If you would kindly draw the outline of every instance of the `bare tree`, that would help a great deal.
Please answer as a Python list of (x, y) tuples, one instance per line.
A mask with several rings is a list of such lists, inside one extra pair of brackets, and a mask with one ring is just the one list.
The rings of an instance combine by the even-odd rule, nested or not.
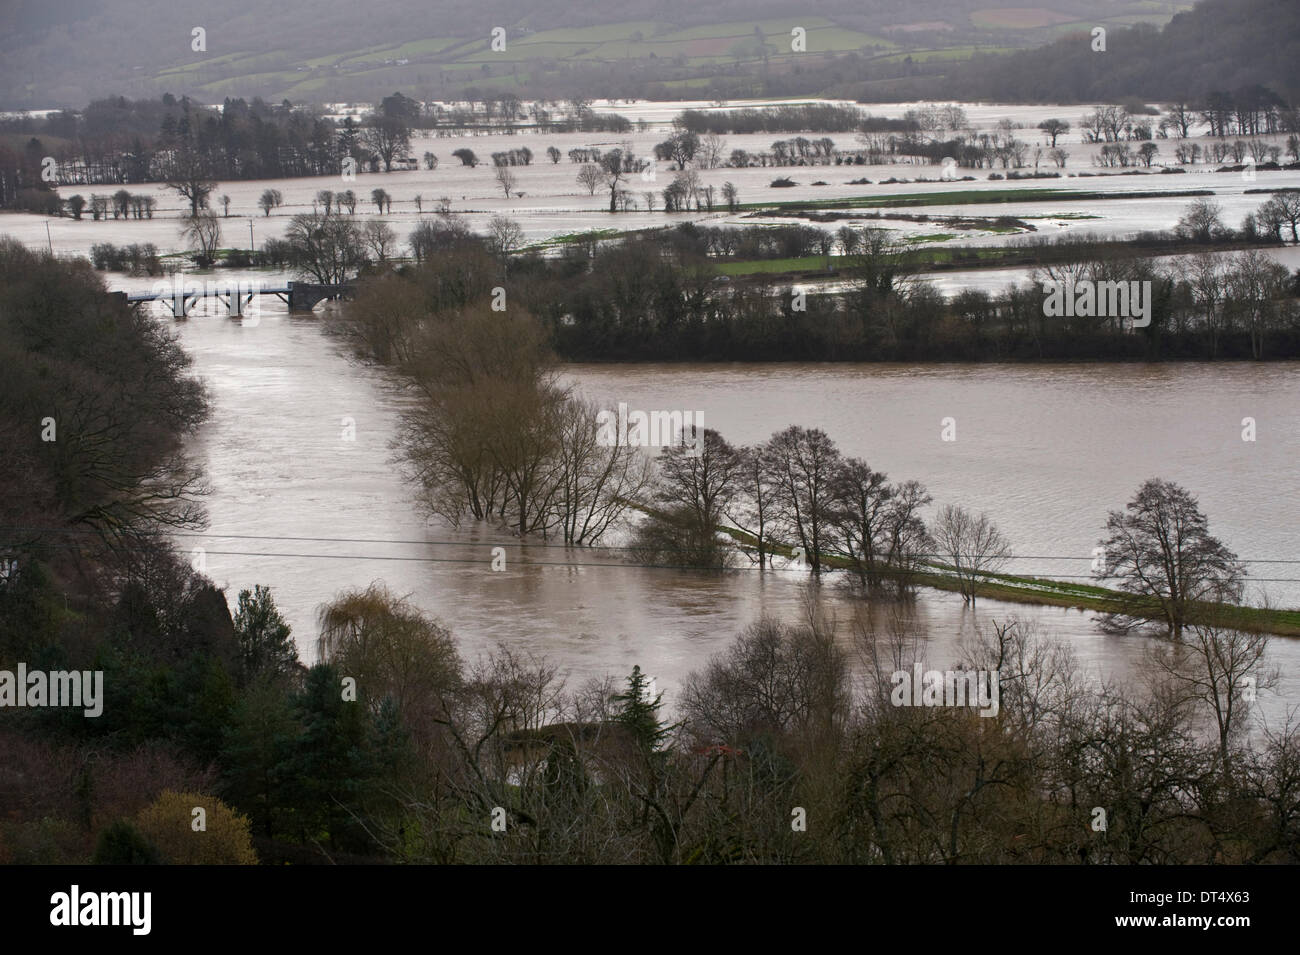
[(1186, 208), (1175, 229), (1177, 233), (1199, 242), (1210, 242), (1222, 236), (1226, 231), (1221, 215), (1221, 206), (1212, 200), (1200, 198), (1192, 201)]
[(986, 514), (975, 515), (958, 506), (946, 505), (940, 511), (931, 529), (937, 556), (947, 562), (956, 576), (963, 599), (973, 609), (976, 603), (976, 590), (984, 577), (1001, 569), (1011, 557), (1010, 544)]
[(1166, 120), (1171, 127), (1177, 130), (1179, 138), (1186, 139), (1189, 134), (1190, 126), (1194, 121), (1195, 113), (1186, 103), (1178, 103), (1165, 105)]
[(1250, 249), (1239, 252), (1232, 257), (1227, 276), (1226, 312), (1232, 317), (1233, 324), (1244, 327), (1250, 338), (1252, 359), (1263, 360), (1265, 341), (1268, 333), (1278, 325), (1279, 303), (1288, 297), (1288, 282), (1290, 274), (1287, 268), (1260, 249)]
[(610, 189), (610, 197), (609, 212), (617, 212), (618, 195), (621, 190), (621, 185), (624, 181), (624, 152), (620, 149), (614, 149), (600, 157), (599, 165), (603, 173), (603, 184)]
[(167, 186), (175, 190), (190, 203), (192, 217), (197, 215), (207, 204), (208, 198), (216, 186), (216, 182), (208, 176), (208, 163), (188, 141), (173, 151), (168, 166)]
[(579, 168), (576, 178), (578, 183), (588, 189), (591, 196), (594, 192), (604, 183), (604, 175), (600, 167), (593, 164), (585, 164)]
[(293, 263), (298, 270), (323, 284), (341, 284), (353, 277), (365, 261), (364, 246), (360, 232), (354, 220), (349, 217), (301, 214), (293, 217), (284, 237), (290, 244)]
[(726, 148), (726, 142), (724, 138), (714, 133), (708, 133), (700, 139), (699, 149), (697, 154), (705, 168), (712, 169), (721, 164)]
[(364, 246), (371, 256), (373, 260), (381, 264), (387, 263), (397, 245), (397, 236), (393, 229), (386, 223), (381, 220), (368, 220), (361, 231), (361, 239)]
[(1097, 573), (1097, 577), (1118, 579), (1120, 588), (1131, 595), (1131, 607), (1107, 618), (1113, 628), (1128, 630), (1155, 614), (1165, 622), (1169, 635), (1178, 641), (1198, 603), (1239, 599), (1246, 571), (1233, 552), (1208, 532), (1208, 523), (1195, 498), (1180, 485), (1160, 479), (1146, 480), (1124, 510), (1110, 512), (1106, 527), (1108, 536), (1099, 543), (1104, 551), (1104, 565)]
[(723, 184), (721, 190), (722, 198), (727, 203), (728, 211), (733, 213), (737, 211), (738, 207), (738, 190), (734, 183), (728, 181)]
[(619, 526), (630, 509), (645, 499), (654, 477), (654, 462), (638, 448), (627, 445), (601, 443), (595, 423), (601, 409), (593, 402), (572, 398), (565, 403), (558, 446), (559, 488), (554, 500), (566, 544), (596, 544), (613, 528)]
[(1300, 242), (1300, 195), (1300, 191), (1286, 190), (1277, 193), (1265, 203), (1269, 220), (1277, 223), (1277, 227), (1273, 229), (1273, 235), (1278, 236), (1283, 225), (1290, 226), (1293, 242)]
[(279, 190), (271, 189), (267, 189), (262, 193), (258, 203), (259, 207), (263, 209), (265, 215), (269, 216), (271, 210), (278, 207), (283, 204), (283, 200), (282, 195)]
[(1182, 641), (1159, 644), (1150, 654), (1157, 668), (1166, 673), (1212, 716), (1218, 740), (1221, 765), (1226, 770), (1230, 763), (1232, 741), (1241, 734), (1245, 718), (1258, 692), (1276, 687), (1280, 673), (1266, 664), (1269, 637), (1264, 634), (1247, 632), (1220, 624), (1199, 624), (1188, 626)]
[(840, 466), (840, 453), (828, 435), (822, 430), (792, 426), (773, 435), (769, 442), (771, 472), (778, 491), (775, 497), (780, 525), (797, 540), (803, 557), (815, 573), (820, 573), (822, 561), (835, 542), (833, 481)]
[(495, 253), (505, 261), (511, 253), (521, 246), (523, 238), (523, 230), (517, 221), (504, 216), (495, 216), (488, 222), (488, 242)]
[(889, 484), (884, 473), (875, 471), (859, 458), (844, 460), (833, 481), (835, 500), (832, 519), (851, 565), (863, 585), (878, 588), (888, 575), (904, 589), (909, 585), (911, 572), (932, 543), (919, 511), (931, 502), (931, 498), (923, 486), (913, 480), (897, 486)]
[(203, 210), (184, 220), (180, 232), (181, 237), (189, 247), (196, 251), (196, 259), (202, 267), (210, 266), (215, 260), (215, 254), (221, 239), (221, 229), (218, 217), (209, 210)]
[(728, 517), (737, 528), (753, 538), (757, 564), (761, 568), (767, 567), (771, 553), (771, 532), (776, 519), (775, 497), (779, 491), (773, 458), (768, 445), (761, 444), (738, 449), (739, 466), (736, 479), (738, 492), (728, 512)]
[(509, 167), (501, 165), (494, 168), (494, 177), (503, 190), (506, 198), (509, 199), (513, 190), (517, 184), (517, 178)]
[(409, 153), (411, 129), (401, 118), (391, 116), (377, 116), (361, 131), (361, 141), (383, 161), (385, 172), (391, 172), (393, 163), (396, 159), (404, 159)]
[(1069, 123), (1057, 118), (1049, 118), (1039, 123), (1038, 128), (1044, 132), (1050, 139), (1050, 147), (1055, 149), (1057, 145), (1057, 140), (1059, 136), (1068, 132), (1071, 127)]

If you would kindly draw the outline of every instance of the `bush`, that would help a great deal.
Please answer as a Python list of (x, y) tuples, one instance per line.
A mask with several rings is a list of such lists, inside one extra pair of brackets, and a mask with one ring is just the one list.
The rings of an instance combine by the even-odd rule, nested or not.
[(64, 819), (45, 817), (39, 820), (12, 826), (0, 833), (0, 864), (27, 865), (69, 865), (83, 863), (85, 850), (82, 844), (81, 835), (73, 824)]
[(119, 820), (104, 829), (100, 836), (94, 853), (93, 862), (97, 865), (155, 865), (161, 863), (161, 857), (157, 848), (143, 836), (133, 824), (126, 820)]
[(133, 275), (145, 274), (150, 276), (162, 273), (162, 266), (156, 247), (151, 243), (140, 245), (136, 244), (120, 247), (115, 246), (110, 243), (94, 244), (91, 249), (91, 262), (97, 270), (105, 270), (127, 272)]
[(792, 180), (784, 177), (776, 179), (771, 182), (770, 187), (775, 188), (786, 188), (795, 186), (797, 184)]
[(288, 267), (293, 261), (293, 247), (287, 240), (270, 238), (265, 241), (259, 254), (260, 264), (281, 269)]
[(28, 188), (18, 190), (13, 205), (13, 209), (39, 214), (59, 217), (64, 214), (63, 204), (56, 192), (49, 189)]
[[(137, 825), (143, 836), (157, 846), (164, 860), (169, 863), (182, 865), (223, 864), (256, 865), (258, 860), (252, 845), (248, 818), (236, 813), (219, 799), (201, 793), (178, 793), (167, 789), (154, 803), (142, 810), (137, 819)], [(195, 808), (205, 809), (205, 831), (196, 831), (192, 828)]]

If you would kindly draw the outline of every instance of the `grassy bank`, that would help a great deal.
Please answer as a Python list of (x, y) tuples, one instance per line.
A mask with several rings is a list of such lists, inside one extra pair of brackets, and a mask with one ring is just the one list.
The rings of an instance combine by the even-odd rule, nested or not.
[[(1151, 601), (1144, 605), (1121, 591), (1090, 584), (988, 572), (975, 587), (976, 597), (1030, 605), (1053, 606), (1104, 613), (1120, 611), (1153, 620), (1160, 620), (1159, 608)], [(1203, 604), (1189, 615), (1189, 624), (1231, 615), (1237, 629), (1290, 637), (1300, 637), (1300, 610), (1251, 608), (1227, 604)], [(911, 576), (918, 585), (958, 593), (962, 587), (950, 568), (938, 563), (925, 562), (922, 569)], [(728, 535), (745, 549), (754, 549), (756, 542), (752, 535), (734, 528), (720, 527), (720, 531)], [(833, 555), (822, 556), (822, 565), (834, 569), (848, 569), (851, 565), (846, 558)], [(789, 558), (795, 553), (793, 547), (769, 544), (768, 552)]]

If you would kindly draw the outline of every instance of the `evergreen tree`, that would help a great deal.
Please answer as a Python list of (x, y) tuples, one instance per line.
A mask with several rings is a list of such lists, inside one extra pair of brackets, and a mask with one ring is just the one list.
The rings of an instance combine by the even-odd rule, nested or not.
[(162, 862), (158, 849), (130, 822), (123, 819), (113, 823), (103, 830), (98, 840), (93, 858), (94, 865), (156, 865)]
[(220, 761), (223, 771), (221, 795), (248, 817), (253, 831), (262, 836), (271, 837), (280, 834), (284, 827), (283, 820), (288, 810), (288, 790), (287, 767), (294, 742), (302, 728), (295, 722), (290, 700), (281, 688), (266, 680), (260, 680), (244, 693), (235, 709), (230, 725), (226, 731)]
[(657, 751), (674, 727), (668, 725), (659, 718), (659, 710), (662, 704), (662, 692), (650, 698), (649, 680), (636, 665), (627, 680), (627, 689), (624, 693), (612, 695), (611, 701), (619, 706), (614, 720), (628, 728), (638, 743), (650, 751)]
[(256, 584), (254, 591), (241, 590), (238, 597), (238, 607), (234, 619), (235, 634), (239, 645), (242, 685), (247, 685), (260, 677), (275, 679), (300, 675), (302, 670), (296, 645), (292, 638), (291, 629), (276, 607), (270, 589)]
[(343, 675), (332, 665), (321, 664), (308, 669), (303, 689), (294, 702), (294, 711), (304, 730), (293, 743), (283, 772), (291, 788), (295, 819), (301, 824), (303, 837), (325, 837), (331, 847), (365, 851), (372, 846), (357, 818), (365, 814), (364, 805), (374, 777), (373, 730), (364, 703), (343, 699)]

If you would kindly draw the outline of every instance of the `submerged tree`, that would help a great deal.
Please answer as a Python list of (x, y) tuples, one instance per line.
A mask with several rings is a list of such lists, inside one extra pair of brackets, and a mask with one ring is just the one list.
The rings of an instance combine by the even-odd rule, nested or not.
[(937, 555), (948, 562), (958, 578), (959, 586), (964, 602), (975, 608), (977, 586), (988, 574), (996, 572), (1009, 560), (1011, 552), (1008, 542), (986, 514), (975, 515), (958, 506), (946, 505), (938, 514), (932, 529)]
[(1170, 636), (1179, 641), (1197, 603), (1239, 600), (1246, 571), (1234, 553), (1208, 532), (1208, 521), (1192, 495), (1176, 483), (1159, 479), (1147, 479), (1123, 511), (1111, 511), (1106, 523), (1107, 537), (1099, 542), (1104, 551), (1104, 566), (1096, 572), (1099, 578), (1117, 578), (1121, 589), (1130, 595), (1129, 608), (1110, 617), (1108, 622), (1119, 629), (1130, 630), (1155, 614), (1165, 623)]
[(214, 213), (205, 209), (184, 220), (180, 230), (181, 239), (195, 251), (195, 258), (200, 267), (210, 266), (215, 260), (216, 252), (221, 240), (221, 228), (219, 219)]

